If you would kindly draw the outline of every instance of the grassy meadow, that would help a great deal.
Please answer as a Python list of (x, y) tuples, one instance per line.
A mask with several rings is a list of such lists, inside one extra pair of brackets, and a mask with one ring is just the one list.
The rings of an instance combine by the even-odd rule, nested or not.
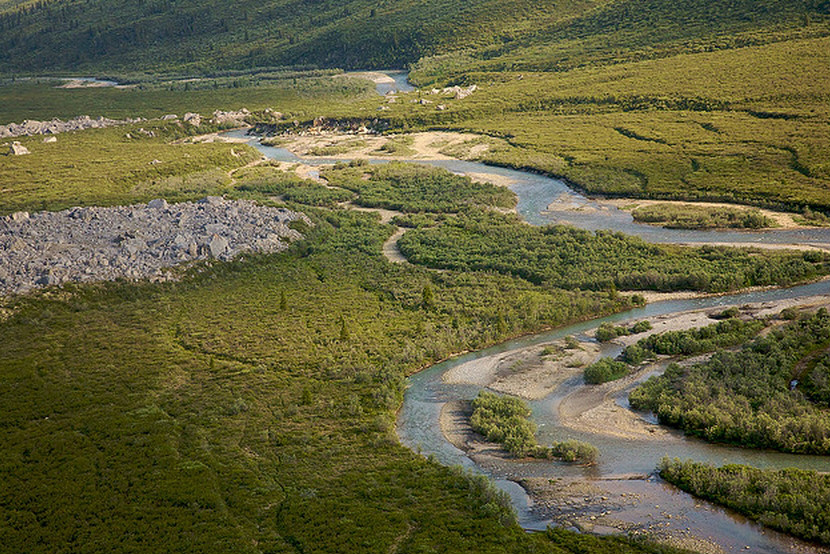
[(29, 119), (44, 120), (55, 118), (68, 119), (79, 115), (102, 116), (116, 119), (135, 118), (157, 118), (167, 114), (177, 114), (181, 117), (186, 111), (208, 115), (218, 109), (227, 111), (245, 108), (254, 111), (270, 108), (301, 117), (315, 117), (312, 109), (330, 109), (345, 102), (352, 102), (359, 96), (374, 96), (374, 88), (366, 80), (338, 77), (303, 77), (266, 81), (256, 80), (256, 74), (244, 73), (238, 80), (204, 78), (190, 84), (185, 80), (168, 81), (145, 75), (139, 76), (142, 80), (131, 88), (101, 87), (77, 88), (58, 88), (63, 83), (53, 80), (5, 80), (0, 83), (0, 125)]
[[(55, 143), (44, 143), (42, 136), (24, 137), (17, 139), (31, 151), (29, 155), (3, 157), (0, 161), (0, 181), (3, 195), (0, 213), (19, 211), (56, 210), (74, 206), (131, 204), (162, 196), (173, 201), (199, 198), (211, 193), (220, 193), (231, 189), (232, 182), (229, 171), (259, 158), (258, 152), (245, 144), (171, 144), (176, 140), (201, 131), (174, 123), (146, 122), (139, 124), (79, 132), (59, 134)], [(140, 132), (140, 127), (157, 135), (152, 137)]]
[[(57, 143), (21, 137), (31, 155), (0, 157), (0, 214), (84, 205), (119, 205), (163, 197), (172, 202), (218, 193), (288, 206), (308, 213), (316, 224), (287, 252), (183, 268), (179, 283), (122, 282), (56, 287), (0, 302), (0, 550), (26, 553), (161, 552), (341, 553), (677, 553), (670, 547), (555, 530), (529, 535), (518, 526), (507, 499), (487, 482), (401, 447), (393, 430), (407, 376), (452, 354), (636, 305), (617, 290), (726, 292), (753, 285), (791, 285), (830, 273), (829, 256), (814, 252), (759, 252), (724, 248), (659, 246), (614, 233), (590, 233), (563, 226), (531, 227), (499, 212), (516, 204), (509, 191), (436, 170), (394, 164), (382, 168), (343, 164), (324, 173), (332, 186), (277, 173), (273, 166), (246, 167), (260, 154), (245, 144), (183, 144), (182, 139), (219, 129), (150, 120), (135, 125), (57, 135)], [(749, 204), (801, 212), (805, 220), (826, 224), (830, 210), (830, 10), (825, 0), (639, 0), (322, 2), (275, 0), (223, 3), (213, 0), (40, 2), (0, 1), (0, 123), (79, 116), (144, 117), (247, 108), (270, 124), (269, 107), (308, 127), (319, 116), (365, 122), (394, 132), (439, 129), (470, 131), (482, 136), (447, 153), (559, 176), (592, 195)], [(661, 421), (706, 439), (793, 452), (830, 453), (827, 356), (803, 359), (828, 345), (828, 315), (821, 311), (690, 368), (674, 367), (634, 391), (631, 404), (656, 411)], [(722, 475), (722, 469), (677, 466), (677, 484), (719, 502), (728, 487), (744, 487), (738, 509), (767, 524), (753, 488), (766, 481), (803, 488), (804, 475)], [(421, 89), (388, 102), (367, 82), (334, 75), (342, 68), (405, 67)], [(750, 340), (727, 323), (720, 339), (692, 333), (664, 335), (627, 352), (633, 359), (684, 347), (701, 349)], [(398, 243), (409, 264), (393, 264), (382, 256), (382, 246), (395, 230), (373, 214), (341, 209), (345, 202), (406, 211), (394, 221), (410, 228)], [(67, 75), (68, 71), (127, 79), (135, 87), (66, 89), (19, 75)], [(430, 89), (474, 84), (478, 90), (462, 100)], [(788, 387), (794, 369), (803, 369), (804, 395), (793, 399)], [(517, 453), (535, 444), (524, 419), (519, 428)], [(796, 529), (781, 512), (776, 527), (814, 539), (823, 534)], [(387, 145), (388, 154), (411, 152), (412, 141), (405, 136)], [(573, 457), (584, 445), (560, 444), (550, 455)], [(596, 368), (600, 380), (613, 377), (618, 367)], [(704, 491), (698, 473), (722, 488)]]
[[(683, 51), (667, 57), (582, 66), (554, 72), (504, 70), (489, 72), (463, 67), (456, 76), (464, 82), (477, 82), (481, 89), (463, 101), (422, 94), (434, 104), (393, 103), (383, 115), (402, 128), (443, 127), (483, 133), (499, 140), (480, 158), (489, 163), (536, 170), (565, 178), (591, 194), (663, 199), (723, 201), (797, 210), (807, 205), (822, 212), (830, 210), (828, 190), (830, 138), (826, 125), (830, 116), (830, 38), (822, 36), (787, 40), (714, 51)], [(436, 111), (438, 102), (447, 107)]]
[(307, 240), (288, 253), (196, 268), (177, 284), (108, 283), (5, 299), (0, 356), (3, 444), (0, 541), (5, 548), (30, 552), (155, 551), (272, 552), (358, 552), (399, 551), (568, 552), (540, 536), (528, 536), (516, 526), (497, 495), (477, 481), (414, 454), (398, 444), (393, 427), (406, 375), (452, 352), (479, 347), (519, 333), (625, 307), (628, 301), (594, 293), (573, 293), (543, 288), (516, 278), (484, 273), (433, 273), (415, 267), (389, 264), (380, 254), (380, 245), (390, 231), (370, 214), (321, 213)]
[[(311, 214), (316, 225), (287, 253), (198, 265), (184, 272), (181, 282), (160, 284), (122, 282), (67, 286), (3, 300), (0, 328), (0, 391), (3, 456), (0, 475), (5, 484), (0, 502), (0, 543), (11, 549), (30, 552), (156, 551), (213, 552), (551, 552), (675, 552), (667, 547), (559, 533), (528, 535), (516, 525), (505, 498), (484, 481), (424, 458), (399, 445), (394, 432), (395, 413), (401, 402), (406, 376), (455, 352), (477, 349), (514, 336), (633, 307), (634, 300), (611, 291), (565, 290), (554, 284), (482, 268), (435, 272), (417, 265), (389, 263), (381, 254), (381, 245), (393, 231), (373, 214), (293, 205)], [(423, 220), (446, 221), (465, 217), (436, 211), (465, 209), (458, 191), (497, 207), (505, 200), (488, 185), (469, 183), (448, 172), (428, 170), (433, 186), (409, 195), (414, 208), (430, 207)], [(238, 194), (270, 194), (313, 186), (295, 177), (277, 178), (270, 166), (239, 171)], [(389, 184), (418, 178), (422, 169), (396, 165), (377, 169), (376, 182), (351, 194), (383, 195)], [(564, 443), (549, 454), (569, 458), (583, 446)], [(349, 170), (338, 171), (347, 187)]]

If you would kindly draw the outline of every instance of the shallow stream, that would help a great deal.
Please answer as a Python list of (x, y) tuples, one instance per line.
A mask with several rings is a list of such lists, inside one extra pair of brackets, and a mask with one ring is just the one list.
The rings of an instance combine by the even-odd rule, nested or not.
[[(635, 310), (515, 340), (440, 363), (411, 377), (398, 420), (398, 434), (403, 444), (448, 465), (459, 465), (492, 476), (500, 487), (511, 495), (522, 525), (529, 529), (544, 529), (552, 520), (533, 508), (531, 498), (510, 478), (533, 477), (579, 477), (599, 483), (609, 494), (638, 500), (612, 508), (612, 518), (662, 532), (677, 531), (718, 544), (725, 552), (816, 552), (822, 550), (766, 529), (722, 508), (696, 499), (661, 481), (654, 471), (663, 456), (722, 464), (742, 463), (764, 468), (800, 467), (830, 472), (830, 457), (800, 456), (714, 445), (673, 433), (669, 436), (643, 440), (620, 439), (604, 435), (574, 432), (558, 425), (556, 408), (563, 398), (582, 385), (581, 376), (565, 382), (547, 398), (530, 403), (542, 444), (567, 438), (583, 439), (597, 446), (601, 453), (597, 465), (588, 468), (550, 461), (508, 462), (500, 469), (484, 470), (444, 438), (438, 421), (443, 404), (451, 400), (474, 398), (481, 387), (444, 384), (441, 375), (461, 363), (515, 349), (544, 343), (569, 335), (580, 335), (606, 321), (617, 322), (696, 309), (806, 297), (830, 292), (827, 281), (803, 286), (708, 298), (657, 302)], [(531, 224), (568, 223), (587, 230), (609, 229), (639, 236), (648, 241), (666, 243), (761, 243), (815, 245), (830, 248), (830, 229), (744, 231), (699, 231), (671, 230), (634, 223), (628, 212), (600, 204), (571, 189), (562, 180), (473, 162), (412, 160), (442, 167), (457, 173), (490, 173), (509, 178), (518, 197), (518, 213)], [(343, 160), (301, 159), (285, 149), (263, 146), (254, 138), (250, 143), (268, 157), (280, 161), (320, 165)], [(617, 396), (617, 404), (627, 407), (627, 390)], [(646, 475), (645, 479), (620, 478), (632, 474)], [(568, 209), (547, 210), (552, 203)], [(246, 131), (235, 131), (229, 135), (243, 137)], [(381, 164), (386, 160), (370, 160)]]

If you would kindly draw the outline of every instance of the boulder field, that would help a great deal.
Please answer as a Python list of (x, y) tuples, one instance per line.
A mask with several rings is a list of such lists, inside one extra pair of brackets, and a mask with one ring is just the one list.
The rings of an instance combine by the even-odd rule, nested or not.
[(168, 204), (164, 199), (155, 199), (146, 204), (116, 207), (95, 207), (73, 208), (57, 212), (19, 212), (0, 218), (0, 294), (24, 293), (36, 287), (75, 282), (114, 280), (118, 278), (164, 280), (174, 278), (166, 269), (182, 264), (207, 259), (229, 260), (244, 252), (274, 253), (286, 249), (292, 241), (303, 238), (298, 231), (289, 227), (290, 222), (301, 221), (309, 225), (310, 221), (304, 214), (281, 208), (265, 207), (249, 201), (207, 197), (199, 201)]

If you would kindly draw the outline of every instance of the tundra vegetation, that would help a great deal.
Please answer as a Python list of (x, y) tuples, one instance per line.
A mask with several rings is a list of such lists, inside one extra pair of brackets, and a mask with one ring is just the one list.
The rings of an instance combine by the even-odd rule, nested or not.
[(643, 320), (629, 327), (622, 326), (618, 326), (608, 323), (601, 324), (596, 331), (595, 336), (598, 341), (603, 342), (607, 342), (621, 336), (633, 335), (642, 333), (650, 330), (652, 326), (649, 321)]
[[(583, 537), (558, 529), (528, 536), (515, 524), (502, 496), (483, 481), (416, 455), (397, 444), (392, 428), (406, 374), (457, 351), (632, 306), (617, 290), (733, 290), (751, 285), (796, 283), (827, 273), (827, 255), (658, 246), (612, 233), (589, 233), (556, 226), (534, 229), (492, 209), (513, 207), (504, 193), (454, 178), (338, 168), (331, 187), (243, 168), (259, 156), (246, 145), (171, 143), (212, 129), (150, 123), (60, 136), (56, 145), (21, 138), (32, 154), (0, 161), (1, 213), (222, 194), (287, 203), (312, 215), (316, 226), (286, 253), (197, 266), (176, 284), (114, 283), (68, 287), (19, 298), (3, 298), (0, 313), (0, 428), (2, 432), (0, 544), (12, 551), (420, 552), (676, 552), (620, 538)], [(826, 224), (830, 211), (827, 119), (830, 114), (830, 11), (825, 0), (624, 0), (391, 2), (147, 1), (27, 2), (0, 0), (0, 122), (75, 116), (148, 117), (223, 109), (280, 110), (283, 124), (302, 131), (321, 116), (367, 122), (379, 130), (453, 129), (478, 133), (476, 159), (560, 176), (587, 192), (610, 196), (735, 202), (791, 210), (808, 222)], [(817, 313), (689, 369), (676, 367), (632, 393), (632, 403), (657, 412), (662, 421), (706, 438), (789, 451), (828, 453), (827, 314)], [(390, 100), (376, 96), (368, 82), (337, 76), (330, 68), (406, 66), (421, 91)], [(334, 208), (347, 200), (406, 211), (397, 221), (412, 227), (398, 243), (412, 264), (391, 264), (381, 256), (381, 245), (393, 232), (375, 217)], [(112, 76), (133, 88), (61, 89), (15, 76), (69, 71)], [(794, 532), (828, 527), (781, 489), (779, 527)], [(464, 99), (429, 89), (474, 84), (479, 88)], [(278, 118), (262, 110), (253, 119), (272, 124)], [(413, 191), (412, 181), (424, 178), (430, 187)], [(156, 134), (132, 139), (141, 126)], [(402, 139), (387, 149), (406, 152)], [(460, 186), (466, 197), (441, 187)]]
[(661, 423), (682, 429), (686, 432), (709, 441), (729, 443), (752, 448), (770, 448), (785, 452), (819, 454), (830, 454), (830, 411), (828, 407), (827, 349), (830, 344), (830, 317), (824, 308), (812, 314), (804, 315), (749, 342), (736, 352), (719, 350), (708, 361), (688, 367), (671, 364), (663, 375), (651, 378), (630, 394), (632, 408), (656, 412)]
[(670, 204), (665, 203), (644, 206), (635, 208), (631, 213), (635, 221), (662, 226), (667, 228), (690, 229), (712, 229), (723, 228), (756, 229), (774, 227), (775, 223), (770, 217), (766, 216), (758, 209), (750, 209), (722, 206), (715, 207), (707, 206), (697, 206), (693, 204)]
[[(390, 230), (369, 213), (307, 210), (316, 222), (303, 241), (284, 254), (245, 257), (243, 261), (198, 266), (177, 283), (159, 284), (118, 282), (79, 286), (5, 300), (0, 355), (3, 460), (0, 467), (4, 485), (0, 538), (5, 547), (30, 553), (103, 547), (111, 551), (257, 551), (382, 552), (405, 536), (408, 547), (445, 550), (574, 552), (541, 536), (527, 536), (514, 522), (503, 502), (479, 482), (417, 455), (399, 444), (392, 428), (407, 375), (456, 351), (479, 348), (507, 337), (628, 306), (628, 300), (590, 292), (572, 292), (543, 287), (512, 276), (481, 272), (432, 272), (415, 266), (390, 264), (380, 253)], [(428, 307), (422, 300), (427, 285), (434, 294)]]
[(247, 145), (222, 143), (187, 145), (171, 143), (200, 132), (209, 132), (217, 127), (207, 127), (200, 131), (189, 125), (149, 121), (138, 124), (57, 135), (57, 143), (44, 143), (41, 136), (23, 137), (19, 139), (32, 153), (26, 156), (7, 156), (0, 159), (0, 180), (3, 184), (3, 199), (0, 212), (7, 214), (15, 211), (58, 210), (74, 206), (106, 206), (144, 202), (162, 196), (171, 202), (196, 199), (209, 194), (221, 194), (233, 188), (230, 171), (257, 159), (258, 153)]
[(812, 252), (796, 253), (788, 252), (766, 253), (761, 258), (755, 251), (711, 246), (692, 248), (651, 244), (637, 238), (609, 231), (590, 232), (562, 225), (534, 227), (521, 222), (515, 215), (469, 210), (432, 228), (417, 228), (406, 233), (399, 241), (400, 250), (412, 262), (434, 268), (465, 270), (487, 270), (518, 276), (535, 283), (570, 289), (595, 290), (648, 290), (661, 291), (694, 290), (710, 292), (724, 292), (757, 285), (786, 285), (812, 279), (827, 272), (829, 257), (824, 253)]
[[(743, 320), (734, 317), (705, 327), (659, 333), (648, 336), (625, 348), (619, 359), (602, 358), (587, 368), (584, 373), (585, 381), (590, 384), (599, 384), (619, 379), (628, 375), (632, 365), (636, 366), (659, 355), (674, 356), (692, 356), (746, 343), (766, 326), (766, 322), (761, 320)], [(647, 321), (642, 321), (629, 328), (607, 324), (601, 325), (597, 331), (597, 340), (610, 340), (617, 337), (646, 331), (651, 328)]]
[[(65, 108), (67, 116), (88, 113), (112, 116), (143, 115), (125, 108), (136, 106), (156, 114), (246, 105), (251, 109), (276, 106), (303, 124), (321, 116), (378, 120), (398, 131), (431, 128), (467, 130), (483, 134), (488, 148), (476, 156), (485, 161), (558, 175), (591, 193), (659, 199), (739, 202), (826, 216), (830, 209), (826, 188), (830, 142), (825, 131), (830, 91), (830, 14), (823, 0), (772, 0), (705, 3), (700, 0), (598, 1), (537, 2), (449, 1), (439, 9), (430, 3), (406, 1), (379, 7), (355, 1), (331, 6), (316, 3), (313, 11), (288, 9), (276, 0), (232, 6), (119, 5), (97, 0), (78, 4), (0, 4), (0, 65), (8, 73), (23, 71), (59, 72), (69, 66), (149, 85), (132, 89), (38, 89), (22, 80), (0, 88), (0, 120), (48, 117)], [(296, 102), (309, 90), (338, 90), (342, 100), (357, 92), (350, 80), (307, 73), (308, 67), (274, 68), (278, 65), (311, 63), (332, 67), (383, 67), (412, 65), (411, 78), (423, 89), (390, 105), (363, 90), (364, 99), (350, 102)], [(478, 84), (478, 91), (463, 99), (430, 94), (431, 87)], [(291, 30), (302, 24), (302, 35)]]
[[(630, 299), (601, 292), (565, 290), (486, 270), (436, 272), (414, 265), (390, 264), (381, 254), (381, 246), (392, 231), (371, 213), (303, 207), (316, 225), (299, 229), (307, 236), (284, 253), (200, 265), (185, 273), (180, 282), (160, 284), (122, 282), (68, 286), (3, 301), (1, 382), (4, 461), (0, 468), (5, 483), (2, 516), (14, 524), (2, 527), (2, 543), (18, 550), (52, 552), (58, 542), (69, 549), (101, 544), (114, 551), (216, 550), (257, 552), (263, 545), (274, 551), (375, 552), (403, 539), (412, 547), (489, 552), (579, 552), (582, 545), (632, 552), (661, 552), (667, 549), (614, 539), (527, 535), (516, 525), (503, 497), (477, 479), (427, 460), (400, 446), (393, 432), (394, 414), (401, 401), (405, 376), (451, 353), (480, 347), (513, 336), (633, 306)], [(240, 194), (270, 194), (307, 184), (293, 176), (274, 178), (272, 166), (239, 171)], [(589, 447), (568, 441), (543, 449), (546, 456), (582, 461), (595, 455)], [(46, 505), (61, 509), (39, 517)], [(447, 187), (456, 183), (447, 172)]]
[(675, 331), (668, 331), (651, 335), (626, 348), (623, 354), (623, 358), (632, 363), (638, 363), (638, 359), (657, 355), (680, 356), (691, 356), (746, 343), (766, 326), (766, 322), (762, 320), (743, 320), (733, 317), (704, 327)]
[(661, 477), (683, 490), (700, 497), (725, 506), (767, 526), (813, 542), (830, 545), (830, 512), (827, 508), (830, 501), (830, 475), (792, 468), (780, 470), (763, 470), (744, 465), (727, 465), (719, 468), (708, 464), (664, 458), (659, 469)]
[(599, 453), (598, 449), (591, 444), (572, 439), (555, 443), (547, 447), (538, 444), (535, 435), (537, 429), (530, 417), (530, 410), (526, 403), (519, 398), (507, 396), (501, 396), (482, 390), (472, 402), (472, 414), (470, 420), (472, 428), (489, 440), (500, 444), (510, 453), (517, 457), (558, 458), (567, 462), (594, 463)]
[[(189, 84), (176, 81), (156, 83), (153, 77), (141, 76), (141, 81), (127, 88), (97, 87), (73, 89), (58, 88), (64, 82), (52, 80), (0, 80), (0, 125), (29, 119), (46, 120), (54, 118), (67, 119), (83, 114), (121, 119), (129, 117), (158, 118), (168, 114), (200, 113), (207, 116), (217, 110), (237, 110), (243, 107), (255, 112), (269, 108), (281, 110), (282, 114), (300, 117), (314, 117), (313, 108), (330, 110), (342, 103), (351, 103), (362, 97), (374, 97), (374, 88), (365, 80), (325, 77), (297, 77), (286, 81), (252, 82), (237, 87), (212, 79), (185, 79)], [(193, 83), (198, 81), (204, 83), (197, 88)]]
[(586, 368), (584, 374), (585, 381), (589, 384), (600, 384), (620, 379), (630, 373), (630, 367), (627, 363), (609, 358), (602, 358)]
[(353, 199), (355, 195), (350, 191), (337, 187), (328, 187), (318, 182), (300, 177), (295, 173), (291, 173), (269, 164), (260, 164), (254, 167), (244, 168), (232, 174), (236, 182), (235, 189), (245, 194), (250, 198), (265, 202), (276, 199), (300, 204), (333, 208), (339, 204)]
[(454, 213), (473, 206), (510, 209), (516, 206), (516, 195), (509, 189), (486, 183), (475, 183), (469, 177), (453, 174), (441, 168), (403, 163), (393, 163), (376, 166), (363, 165), (359, 163), (341, 163), (323, 172), (323, 176), (339, 186), (354, 191), (358, 196), (356, 203), (366, 207), (391, 209), (408, 213), (434, 212), (443, 213)]

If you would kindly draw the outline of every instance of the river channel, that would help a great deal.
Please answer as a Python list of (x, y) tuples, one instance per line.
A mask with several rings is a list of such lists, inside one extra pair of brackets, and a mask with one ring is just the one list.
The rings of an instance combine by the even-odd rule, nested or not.
[[(663, 456), (722, 464), (741, 463), (763, 468), (795, 467), (830, 472), (830, 457), (792, 455), (709, 444), (674, 432), (647, 440), (622, 439), (600, 434), (575, 432), (557, 424), (557, 405), (570, 393), (584, 385), (580, 376), (570, 379), (545, 398), (530, 402), (540, 444), (571, 438), (588, 441), (598, 447), (601, 453), (596, 466), (584, 467), (549, 461), (508, 461), (498, 467), (482, 467), (444, 438), (439, 422), (442, 407), (449, 401), (474, 399), (481, 386), (444, 384), (441, 377), (453, 367), (477, 359), (548, 342), (570, 335), (591, 340), (583, 335), (604, 321), (619, 322), (698, 309), (799, 298), (830, 293), (830, 283), (826, 281), (792, 288), (751, 292), (727, 296), (657, 302), (638, 309), (515, 340), (448, 360), (412, 376), (398, 418), (397, 432), (403, 444), (446, 465), (459, 465), (491, 477), (511, 496), (522, 526), (528, 529), (543, 529), (554, 521), (550, 514), (534, 506), (530, 496), (515, 482), (525, 477), (576, 478), (599, 484), (608, 495), (635, 500), (618, 502), (610, 509), (615, 520), (631, 523), (630, 529), (681, 534), (705, 541), (717, 552), (827, 552), (757, 525), (738, 515), (695, 498), (661, 481), (654, 470)], [(778, 244), (811, 245), (830, 249), (830, 229), (809, 229), (750, 231), (701, 231), (671, 230), (634, 223), (628, 212), (603, 205), (571, 189), (564, 181), (540, 175), (457, 160), (412, 160), (442, 167), (457, 173), (490, 173), (509, 178), (518, 197), (518, 214), (531, 225), (566, 223), (588, 230), (608, 229), (638, 236), (650, 242), (671, 243)], [(249, 142), (266, 156), (279, 161), (321, 165), (343, 160), (298, 157), (286, 149), (264, 146), (255, 137)], [(620, 407), (627, 407), (627, 389), (614, 398)], [(551, 204), (570, 205), (568, 210), (549, 210)], [(234, 131), (226, 135), (243, 138), (245, 131)], [(595, 532), (615, 531), (597, 524)], [(610, 348), (603, 354), (614, 355), (620, 351)], [(386, 160), (369, 160), (375, 164)]]

